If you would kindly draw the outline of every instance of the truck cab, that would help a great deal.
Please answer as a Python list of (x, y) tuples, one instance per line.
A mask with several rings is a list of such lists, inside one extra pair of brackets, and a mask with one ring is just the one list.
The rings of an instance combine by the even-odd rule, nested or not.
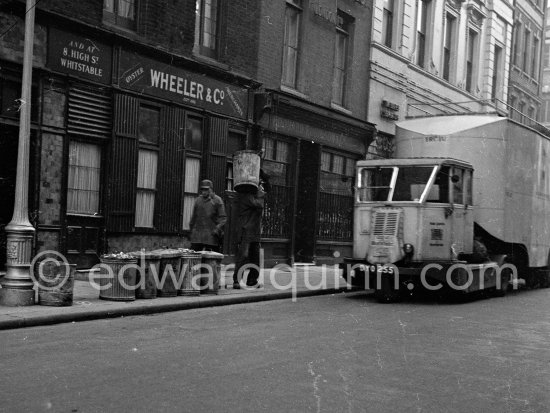
[(356, 166), (357, 180), (354, 209), (353, 257), (344, 259), (343, 266), (345, 279), (354, 286), (379, 289), (379, 272), (399, 273), (399, 284), (417, 283), (422, 270), (426, 265), (435, 263), (447, 267), (459, 261), (460, 254), (472, 254), (474, 237), (474, 224), (472, 190), (473, 168), (470, 163), (450, 158), (408, 158), (402, 159), (368, 160), (358, 161)]

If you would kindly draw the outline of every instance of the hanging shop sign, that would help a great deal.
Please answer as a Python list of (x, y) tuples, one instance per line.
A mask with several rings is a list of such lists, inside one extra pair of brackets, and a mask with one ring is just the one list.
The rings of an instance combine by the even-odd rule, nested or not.
[(102, 43), (83, 36), (77, 35), (62, 31), (52, 27), (49, 32), (48, 51), (48, 55), (47, 66), (52, 70), (107, 84), (111, 82), (111, 70), (112, 48)]
[(214, 112), (240, 118), (245, 119), (248, 113), (248, 96), (247, 89), (210, 78), (200, 74), (183, 70), (170, 64), (166, 64), (131, 53), (122, 51), (120, 56), (119, 77), (118, 81), (120, 87), (126, 89), (194, 106)]

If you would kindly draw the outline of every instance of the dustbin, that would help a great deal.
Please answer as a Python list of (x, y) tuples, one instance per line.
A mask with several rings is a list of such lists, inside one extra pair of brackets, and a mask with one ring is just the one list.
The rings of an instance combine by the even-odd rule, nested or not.
[(74, 277), (76, 268), (76, 264), (70, 264), (62, 262), (47, 261), (42, 263), (38, 267), (38, 273), (35, 272), (34, 277), (39, 281), (37, 286), (38, 292), (39, 304), (46, 306), (71, 306), (73, 303)]
[(136, 269), (137, 259), (128, 254), (120, 253), (122, 254), (111, 254), (100, 257), (101, 266), (99, 274), (99, 282), (100, 288), (99, 297), (100, 299), (116, 301), (131, 301), (135, 300)]
[(220, 282), (221, 266), (221, 261), (225, 258), (223, 254), (211, 251), (201, 251), (201, 288), (201, 292), (205, 293), (218, 294)]
[(195, 278), (198, 273), (201, 262), (201, 254), (190, 250), (185, 250), (181, 249), (182, 256), (181, 257), (182, 264), (181, 265), (181, 276), (182, 282), (180, 290), (178, 291), (178, 295), (185, 296), (197, 296), (200, 294), (199, 285), (199, 280)]
[(175, 297), (181, 285), (181, 275), (180, 273), (182, 252), (176, 249), (163, 249), (161, 250), (155, 250), (150, 252), (160, 256), (160, 263), (158, 277), (159, 284), (156, 286), (157, 290), (157, 297)]
[(135, 293), (137, 299), (152, 299), (157, 297), (157, 281), (160, 280), (160, 266), (161, 256), (158, 252), (144, 251), (136, 251), (129, 254), (138, 259), (138, 264), (139, 268), (136, 277), (136, 289)]

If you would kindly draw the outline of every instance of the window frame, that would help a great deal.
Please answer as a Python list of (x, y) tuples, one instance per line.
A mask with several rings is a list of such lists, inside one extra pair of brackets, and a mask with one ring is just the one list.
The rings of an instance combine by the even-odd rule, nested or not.
[(415, 47), (416, 51), (415, 56), (415, 64), (420, 67), (426, 69), (430, 57), (429, 48), (431, 40), (428, 30), (431, 25), (430, 23), (432, 19), (432, 0), (417, 0), (417, 7), (415, 21)]
[[(139, 0), (104, 0), (103, 5), (103, 22), (122, 28), (133, 31), (135, 31), (137, 26), (137, 18), (139, 14)], [(120, 6), (120, 2), (128, 3), (132, 2), (133, 8), (133, 18), (124, 17), (119, 14)], [(109, 1), (113, 3), (112, 11), (106, 7)]]
[[(396, 5), (394, 0), (383, 0), (382, 13), (382, 34), (381, 43), (387, 47), (393, 48), (394, 38), (395, 8)], [(389, 5), (389, 7), (385, 6)]]
[[(161, 168), (159, 168), (161, 159), (160, 146), (162, 138), (162, 132), (161, 128), (163, 108), (161, 105), (148, 101), (140, 100), (138, 106), (138, 113), (137, 142), (137, 154), (135, 199), (134, 216), (134, 229), (142, 231), (152, 231), (156, 230), (155, 220), (156, 216), (156, 211), (158, 199), (157, 192), (158, 194), (159, 177)], [(142, 151), (148, 151), (156, 153), (157, 156), (155, 188), (138, 187), (139, 172), (139, 156)], [(159, 115), (158, 122), (158, 137), (157, 144), (141, 138), (139, 127), (141, 123), (141, 111), (142, 108), (149, 110), (153, 109), (157, 110)], [(150, 193), (154, 194), (152, 214), (152, 226), (137, 226), (138, 218), (137, 210), (138, 196), (141, 193)]]
[[(301, 0), (286, 0), (286, 8), (285, 6), (282, 60), (281, 79), (281, 85), (296, 90), (298, 86), (300, 61), (301, 52), (303, 17), (303, 8)], [(296, 26), (295, 30), (296, 34), (296, 45), (290, 45), (290, 32), (289, 28), (293, 21), (294, 16), (296, 17)], [(288, 54), (290, 49), (295, 53), (295, 57), (293, 67), (289, 66)], [(289, 13), (295, 13), (292, 15)]]
[[(195, 0), (195, 29), (194, 50), (199, 54), (216, 60), (219, 56), (219, 51), (221, 47), (221, 31), (223, 14), (222, 13), (223, 0)], [(209, 1), (210, 5), (215, 4), (215, 12), (214, 29), (207, 32), (205, 27), (207, 18), (204, 11)], [(210, 46), (204, 44), (206, 36), (205, 37), (206, 32), (213, 40)], [(210, 18), (210, 23), (212, 23), (212, 18)]]
[(474, 86), (477, 85), (478, 67), (479, 69), (478, 63), (479, 59), (475, 58), (479, 55), (479, 32), (470, 26), (467, 30), (468, 30), (468, 35), (466, 53), (466, 63), (465, 67), (466, 67), (465, 89), (470, 93), (474, 93)]
[[(195, 112), (186, 111), (185, 116), (185, 130), (187, 131), (189, 123), (189, 119), (200, 120), (201, 124), (201, 149), (186, 146), (186, 137), (184, 137), (185, 152), (183, 169), (184, 173), (184, 179), (182, 180), (181, 205), (181, 218), (180, 227), (183, 232), (190, 232), (189, 221), (186, 222), (186, 219), (191, 217), (185, 214), (189, 202), (191, 203), (190, 207), (193, 208), (194, 202), (200, 191), (199, 185), (204, 165), (204, 152), (206, 125), (206, 117)], [(195, 183), (188, 181), (187, 170), (186, 171), (188, 159), (193, 159), (198, 160), (199, 164)], [(196, 191), (190, 189), (191, 184), (196, 187)], [(192, 209), (187, 211), (192, 211)]]
[[(338, 8), (337, 13), (338, 24), (335, 29), (336, 31), (334, 53), (333, 70), (333, 79), (331, 103), (343, 108), (347, 107), (347, 87), (350, 67), (349, 62), (351, 58), (352, 29), (354, 21), (353, 17), (339, 9)], [(338, 61), (339, 51), (341, 55), (342, 64), (340, 68), (338, 65)], [(343, 40), (343, 50), (340, 49), (340, 40)], [(336, 82), (340, 79), (340, 82)]]
[(442, 75), (443, 79), (449, 82), (454, 82), (456, 75), (456, 45), (458, 25), (458, 16), (453, 13), (446, 11), (444, 20), (443, 41), (442, 66)]

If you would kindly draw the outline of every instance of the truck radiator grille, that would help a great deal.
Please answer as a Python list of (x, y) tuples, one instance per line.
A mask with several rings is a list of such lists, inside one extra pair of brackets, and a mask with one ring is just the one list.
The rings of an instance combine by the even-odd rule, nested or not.
[(373, 227), (373, 235), (390, 236), (397, 236), (399, 227), (399, 220), (400, 212), (392, 209), (378, 209), (374, 212)]

